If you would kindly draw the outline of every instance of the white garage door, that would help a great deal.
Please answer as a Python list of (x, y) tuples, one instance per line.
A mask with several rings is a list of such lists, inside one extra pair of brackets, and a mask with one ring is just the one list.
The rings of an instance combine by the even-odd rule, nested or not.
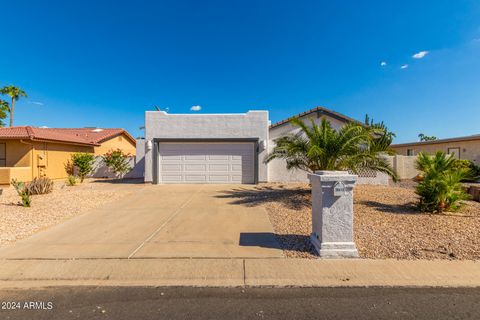
[(254, 154), (254, 143), (248, 142), (243, 143), (237, 142), (232, 143), (159, 143), (159, 177), (160, 183), (254, 183), (254, 173), (255, 167)]

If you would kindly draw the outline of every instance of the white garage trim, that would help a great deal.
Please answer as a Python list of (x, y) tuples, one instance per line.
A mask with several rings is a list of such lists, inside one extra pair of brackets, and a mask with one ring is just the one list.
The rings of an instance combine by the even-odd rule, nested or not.
[(192, 140), (187, 141), (183, 140), (160, 140), (156, 144), (157, 153), (156, 177), (155, 182), (165, 184), (175, 183), (180, 184), (190, 184), (194, 183), (217, 184), (256, 183), (257, 179), (257, 142), (250, 140), (202, 140), (198, 141)]

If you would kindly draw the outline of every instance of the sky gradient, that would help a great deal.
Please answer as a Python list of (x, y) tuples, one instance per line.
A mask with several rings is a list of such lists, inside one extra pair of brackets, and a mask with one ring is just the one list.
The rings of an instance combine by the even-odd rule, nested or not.
[(14, 124), (56, 127), (122, 127), (141, 137), (145, 110), (153, 110), (154, 104), (173, 113), (232, 113), (263, 109), (270, 110), (270, 119), (274, 122), (320, 105), (363, 121), (366, 112), (376, 120), (383, 120), (397, 135), (396, 142), (416, 141), (419, 132), (443, 138), (480, 133), (480, 1), (368, 1), (134, 1), (16, 1), (2, 3), (2, 49), (0, 53), (0, 86), (14, 84), (24, 89), (30, 97), (17, 103)]

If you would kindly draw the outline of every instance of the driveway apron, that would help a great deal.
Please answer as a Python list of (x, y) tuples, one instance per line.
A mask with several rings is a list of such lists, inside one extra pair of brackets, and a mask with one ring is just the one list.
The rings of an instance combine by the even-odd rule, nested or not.
[(233, 190), (253, 187), (254, 186), (204, 185), (147, 185), (121, 200), (72, 219), (0, 250), (0, 259), (50, 259), (123, 258), (129, 259), (142, 258), (249, 258), (282, 257), (282, 251), (274, 237), (273, 230), (265, 210), (261, 207), (251, 207), (235, 203), (234, 199), (223, 196)]

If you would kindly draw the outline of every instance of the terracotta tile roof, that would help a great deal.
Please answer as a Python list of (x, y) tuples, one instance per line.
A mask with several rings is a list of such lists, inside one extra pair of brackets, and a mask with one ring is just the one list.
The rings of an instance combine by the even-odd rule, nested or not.
[(135, 140), (126, 130), (119, 128), (43, 128), (27, 126), (20, 126), (18, 127), (14, 127), (0, 128), (0, 139), (23, 139), (30, 140), (53, 141), (76, 144), (96, 146), (100, 145), (104, 141), (110, 139), (121, 134), (125, 134), (133, 143)]
[(321, 116), (322, 115), (326, 115), (346, 123), (349, 122), (353, 122), (357, 123), (362, 124), (361, 122), (349, 117), (342, 114), (326, 108), (324, 107), (319, 106), (314, 108), (298, 114), (294, 116), (288, 118), (275, 123), (270, 126), (270, 128), (273, 128), (290, 122), (293, 118), (298, 118), (309, 115), (313, 113), (316, 113)]

